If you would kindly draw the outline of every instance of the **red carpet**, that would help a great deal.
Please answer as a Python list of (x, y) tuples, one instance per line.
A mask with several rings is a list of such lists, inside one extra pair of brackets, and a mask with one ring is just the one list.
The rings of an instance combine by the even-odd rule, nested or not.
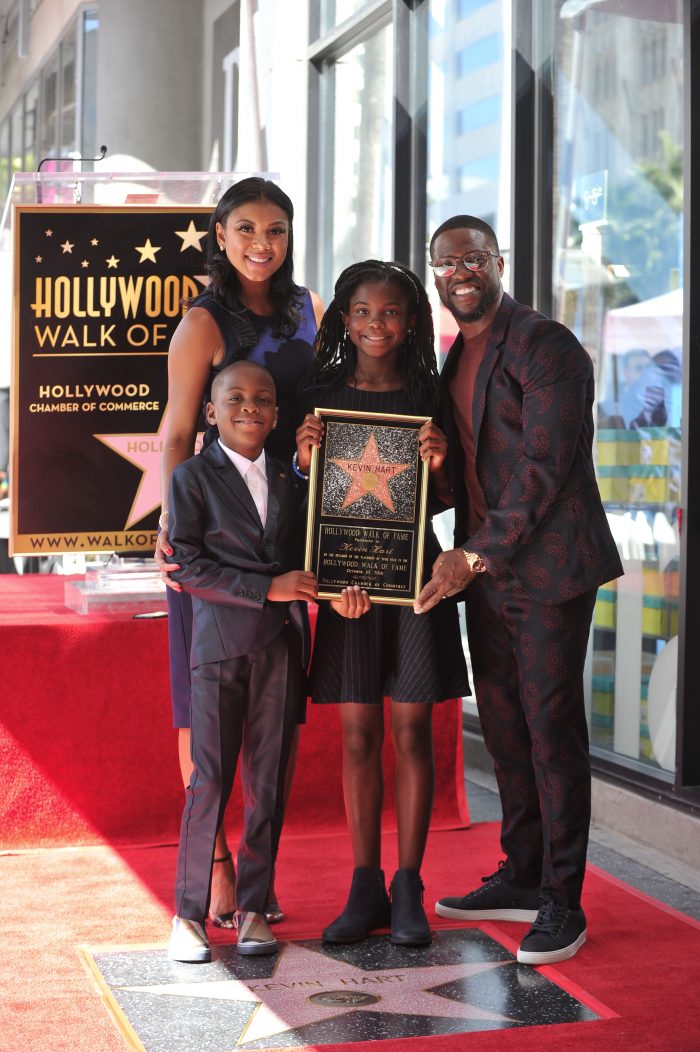
[[(165, 945), (170, 925), (175, 846), (126, 846), (145, 841), (174, 842), (182, 799), (169, 720), (164, 623), (123, 618), (79, 618), (61, 605), (63, 580), (58, 577), (0, 578), (0, 658), (3, 680), (2, 739), (2, 845), (13, 850), (0, 855), (0, 929), (4, 934), (0, 990), (0, 1046), (30, 1052), (115, 1052), (126, 1047), (80, 962), (76, 947)], [(571, 1052), (699, 1052), (700, 1030), (695, 1002), (700, 984), (700, 926), (591, 868), (582, 901), (589, 920), (589, 940), (575, 959), (544, 971), (601, 1016), (598, 1021), (374, 1043), (374, 1052), (537, 1052), (551, 1046)], [(314, 710), (303, 738), (296, 785), (281, 849), (276, 887), (288, 918), (278, 929), (280, 939), (315, 937), (343, 905), (352, 866), (343, 826), (335, 713)], [(461, 784), (461, 739), (457, 704), (436, 710), (436, 749), (439, 775), (435, 819), (423, 873), (431, 923), (442, 930), (460, 926), (433, 916), (432, 906), (437, 896), (469, 890), (500, 858), (496, 825), (459, 829), (467, 820)], [(488, 931), (511, 950), (525, 931), (525, 925), (491, 924)], [(389, 877), (397, 864), (388, 794), (384, 865)], [(19, 851), (30, 844), (102, 844), (96, 847)], [(368, 1052), (367, 1042), (323, 1049)], [(386, 752), (391, 783), (391, 747)], [(230, 938), (215, 931), (213, 942)]]
[[(176, 754), (176, 736), (170, 724), (167, 657), (167, 621), (134, 619), (127, 615), (80, 616), (63, 605), (64, 578), (56, 575), (0, 576), (0, 659), (4, 698), (0, 721), (0, 745), (5, 761), (0, 769), (0, 798), (4, 801), (0, 848), (73, 844), (171, 842), (177, 838), (183, 798)], [(303, 729), (297, 773), (287, 821), (289, 829), (337, 830), (344, 822), (340, 778), (340, 742), (337, 710), (309, 706), (308, 725)], [(434, 818), (435, 827), (448, 828), (469, 824), (462, 779), (461, 710), (457, 701), (435, 707), (434, 724), (437, 779)], [(387, 735), (385, 754), (387, 822), (393, 822), (393, 751)], [(240, 796), (234, 796), (230, 813), (240, 813)]]
[[(118, 857), (104, 848), (55, 850), (0, 857), (0, 926), (5, 935), (0, 985), (0, 1003), (6, 1012), (6, 1029), (0, 1024), (0, 1048), (37, 1052), (117, 1052), (125, 1046), (76, 955), (78, 943), (96, 950), (107, 945), (138, 948), (146, 944), (165, 945), (169, 927), (175, 848), (124, 848)], [(535, 1052), (551, 1047), (572, 1052), (699, 1052), (700, 1030), (695, 1002), (700, 984), (700, 926), (592, 869), (587, 876), (583, 902), (589, 921), (589, 940), (573, 960), (543, 971), (603, 1017), (597, 1021), (379, 1043), (372, 1046), (376, 1052)], [(346, 891), (350, 861), (345, 837), (287, 837), (283, 839), (278, 885), (289, 919), (277, 928), (280, 939), (315, 936), (340, 907)], [(466, 890), (498, 860), (498, 829), (491, 824), (431, 834), (424, 873), (427, 904), (441, 894)], [(482, 927), (512, 949), (526, 926), (496, 923)], [(322, 1047), (330, 1052), (369, 1052), (369, 1043)], [(391, 838), (386, 838), (386, 867), (390, 873), (395, 860)], [(436, 917), (429, 911), (434, 928), (460, 927)], [(225, 941), (229, 937), (216, 931), (212, 941)]]
[[(604, 1018), (594, 1022), (411, 1040), (404, 1043), (388, 1041), (372, 1046), (378, 1052), (449, 1052), (460, 1050), (536, 1052), (548, 1047), (575, 1052), (613, 1052), (633, 1049), (648, 1052), (697, 1052), (700, 1047), (700, 1020), (692, 1003), (700, 987), (700, 924), (657, 903), (592, 867), (587, 877), (583, 903), (589, 922), (589, 940), (579, 954), (569, 962), (540, 970)], [(290, 907), (289, 919), (278, 931), (281, 938), (318, 937), (321, 927), (341, 907), (351, 865), (347, 843), (334, 840), (285, 838), (281, 859), (279, 887), (281, 900)], [(462, 925), (436, 917), (431, 910), (435, 898), (444, 893), (458, 893), (478, 884), (480, 874), (493, 868), (498, 858), (498, 826), (481, 824), (462, 832), (436, 832), (431, 834), (424, 875), (433, 928), (482, 927), (514, 953), (528, 925), (499, 923)], [(387, 843), (385, 866), (390, 873), (396, 863), (392, 843)], [(370, 1045), (322, 1046), (330, 1050), (341, 1047), (347, 1052), (360, 1052)]]

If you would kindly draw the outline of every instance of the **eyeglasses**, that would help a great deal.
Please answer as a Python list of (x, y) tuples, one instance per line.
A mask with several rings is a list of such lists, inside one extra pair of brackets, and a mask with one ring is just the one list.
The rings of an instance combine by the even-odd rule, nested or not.
[(434, 262), (430, 261), (429, 265), (433, 270), (434, 274), (439, 277), (444, 277), (449, 276), (455, 273), (461, 263), (466, 269), (473, 272), (482, 270), (487, 266), (490, 257), (498, 258), (498, 253), (488, 252), (478, 252), (476, 253), (471, 253), (459, 259), (447, 259), (439, 260)]

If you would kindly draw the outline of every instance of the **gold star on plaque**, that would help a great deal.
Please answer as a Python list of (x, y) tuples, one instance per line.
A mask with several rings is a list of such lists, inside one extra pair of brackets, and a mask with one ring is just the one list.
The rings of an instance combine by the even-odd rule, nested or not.
[(105, 260), (109, 269), (116, 269), (120, 261), (119, 259), (113, 255)]
[(94, 247), (96, 247), (99, 243), (99, 239), (95, 238), (91, 239), (90, 244)]
[(207, 230), (197, 230), (193, 220), (191, 220), (186, 231), (175, 231), (176, 235), (182, 239), (181, 253), (190, 247), (202, 251), (201, 241), (207, 234)]
[(391, 512), (395, 511), (393, 500), (389, 487), (389, 480), (411, 468), (411, 463), (399, 464), (382, 460), (376, 441), (373, 430), (360, 457), (355, 459), (343, 458), (328, 458), (349, 475), (352, 480), (345, 497), (342, 508), (346, 508), (356, 501), (369, 494), (388, 508)]
[(66, 240), (61, 246), (63, 253), (72, 253), (73, 248), (74, 244)]
[(83, 268), (87, 268), (89, 267), (89, 263), (87, 260), (83, 260), (82, 262), (81, 260), (81, 267)]
[(35, 258), (35, 262), (38, 263), (39, 263), (43, 262), (43, 258), (41, 255), (37, 255)]
[(141, 253), (141, 256), (139, 262), (149, 261), (156, 262), (156, 253), (161, 250), (161, 247), (156, 247), (151, 244), (150, 238), (148, 238), (143, 246), (135, 246), (135, 250)]
[(51, 237), (53, 236), (53, 230), (51, 229), (47, 229), (45, 232), (45, 236), (50, 238)]

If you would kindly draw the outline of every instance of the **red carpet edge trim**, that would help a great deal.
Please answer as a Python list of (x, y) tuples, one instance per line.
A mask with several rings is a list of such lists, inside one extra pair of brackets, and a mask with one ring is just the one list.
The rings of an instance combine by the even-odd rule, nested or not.
[(597, 866), (589, 863), (586, 867), (602, 879), (650, 905), (651, 905), (696, 929), (700, 931), (700, 921), (650, 896), (638, 889), (601, 869)]

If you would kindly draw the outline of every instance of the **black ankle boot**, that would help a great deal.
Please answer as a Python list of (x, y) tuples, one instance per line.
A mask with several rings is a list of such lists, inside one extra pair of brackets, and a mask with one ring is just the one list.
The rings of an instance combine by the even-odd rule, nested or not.
[(423, 884), (417, 869), (399, 869), (395, 874), (390, 888), (391, 898), (391, 944), (422, 946), (431, 944), (432, 936), (423, 905)]
[(353, 871), (352, 881), (347, 903), (342, 913), (322, 933), (322, 941), (330, 943), (354, 943), (363, 940), (374, 929), (388, 926), (390, 922), (390, 909), (383, 871), (372, 867), (356, 867)]

